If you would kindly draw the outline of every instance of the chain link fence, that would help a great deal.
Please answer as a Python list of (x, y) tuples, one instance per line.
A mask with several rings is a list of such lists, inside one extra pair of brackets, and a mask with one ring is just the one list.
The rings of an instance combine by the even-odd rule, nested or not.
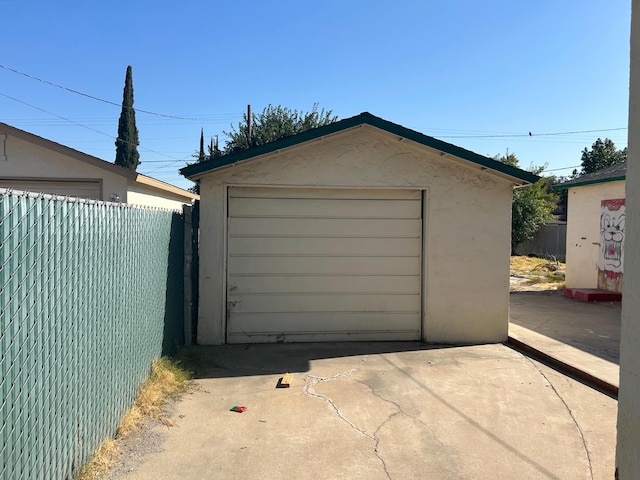
[(31, 195), (0, 190), (0, 479), (70, 479), (105, 437), (114, 434), (120, 418), (130, 406), (141, 383), (147, 378), (152, 360), (183, 342), (183, 221), (177, 212), (134, 208), (130, 206)]

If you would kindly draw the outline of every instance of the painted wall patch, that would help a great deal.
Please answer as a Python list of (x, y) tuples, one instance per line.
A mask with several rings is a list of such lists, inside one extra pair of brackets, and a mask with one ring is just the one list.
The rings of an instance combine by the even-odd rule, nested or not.
[(598, 261), (598, 288), (600, 289), (622, 293), (622, 287), (624, 251), (625, 215), (625, 199), (613, 199), (611, 200), (602, 200), (601, 205), (600, 232), (600, 249)]

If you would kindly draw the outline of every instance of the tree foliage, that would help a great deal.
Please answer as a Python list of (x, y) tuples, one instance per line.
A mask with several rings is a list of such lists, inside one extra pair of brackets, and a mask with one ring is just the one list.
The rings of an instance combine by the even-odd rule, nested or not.
[(586, 148), (582, 151), (581, 161), (582, 169), (580, 173), (582, 175), (594, 172), (613, 165), (626, 161), (627, 153), (627, 148), (620, 150), (616, 149), (614, 142), (608, 138), (603, 141), (600, 137), (592, 144), (591, 151)]
[(132, 67), (128, 66), (126, 72), (121, 115), (120, 116), (118, 126), (118, 135), (115, 142), (116, 148), (116, 153), (115, 164), (134, 171), (136, 170), (140, 163), (137, 147), (139, 145), (138, 134), (138, 130), (136, 126), (133, 94)]
[[(517, 245), (532, 238), (542, 226), (554, 218), (553, 213), (556, 207), (558, 199), (552, 188), (552, 179), (543, 177), (534, 184), (514, 189), (512, 203), (511, 248), (513, 254)], [(495, 159), (512, 166), (519, 167), (518, 159), (513, 153), (505, 156), (497, 156)], [(537, 167), (531, 166), (530, 171), (538, 176), (546, 167)]]
[[(204, 144), (204, 130), (201, 128), (200, 143), (199, 150), (193, 154), (193, 158), (197, 159), (197, 163), (201, 163), (207, 161), (214, 160), (222, 156), (223, 154), (218, 146), (218, 140), (216, 135), (215, 143), (213, 138), (211, 138), (210, 142), (207, 146), (208, 153), (205, 153)], [(200, 194), (200, 185), (199, 180), (196, 180), (194, 185), (188, 188), (188, 190), (196, 194)]]
[(275, 141), (279, 139), (294, 135), (310, 129), (326, 125), (337, 121), (338, 117), (333, 115), (331, 111), (319, 110), (317, 102), (308, 113), (290, 109), (286, 107), (269, 105), (259, 114), (252, 113), (251, 139), (248, 138), (248, 118), (245, 114), (242, 122), (238, 123), (237, 127), (232, 125), (229, 132), (223, 132), (227, 138), (224, 149), (225, 154), (243, 150)]
[(205, 130), (201, 129), (200, 144), (198, 155), (198, 163), (201, 163), (205, 161), (206, 157), (204, 147), (204, 131)]

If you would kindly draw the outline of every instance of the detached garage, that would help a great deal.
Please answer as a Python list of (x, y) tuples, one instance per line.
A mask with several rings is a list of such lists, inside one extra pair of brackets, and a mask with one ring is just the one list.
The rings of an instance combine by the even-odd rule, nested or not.
[(181, 173), (193, 180), (200, 180), (201, 197), (200, 246), (200, 291), (198, 341), (202, 344), (314, 341), (419, 340), (436, 343), (476, 343), (504, 341), (507, 337), (511, 199), (512, 188), (536, 181), (536, 176), (386, 121), (367, 113), (255, 148), (184, 168)]

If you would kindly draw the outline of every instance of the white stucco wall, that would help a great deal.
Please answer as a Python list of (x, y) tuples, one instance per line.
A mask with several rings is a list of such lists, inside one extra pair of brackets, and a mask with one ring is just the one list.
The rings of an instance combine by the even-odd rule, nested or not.
[(130, 180), (129, 183), (127, 197), (128, 204), (170, 209), (182, 211), (182, 204), (190, 204), (190, 200), (167, 192), (163, 192), (159, 193), (156, 189), (138, 184)]
[(507, 180), (482, 171), (476, 166), (468, 166), (450, 155), (442, 156), (436, 152), (368, 126), (363, 126), (207, 174), (201, 180), (200, 302), (199, 307), (198, 341), (202, 344), (220, 344), (225, 340), (226, 189), (227, 185), (369, 188), (419, 188), (425, 190), (425, 259), (423, 339), (434, 343), (477, 343), (506, 341), (508, 328), (510, 229), (512, 184)]
[(625, 284), (622, 311), (620, 355), (620, 387), (618, 403), (617, 448), (616, 463), (620, 480), (628, 480), (637, 479), (640, 470), (640, 397), (640, 323), (637, 318), (640, 307), (640, 134), (640, 57), (640, 0), (632, 0), (630, 97), (629, 104), (629, 126), (628, 153), (626, 183), (626, 209), (624, 279)]
[(0, 160), (0, 177), (18, 177), (58, 179), (102, 179), (102, 200), (108, 201), (111, 194), (116, 193), (123, 203), (127, 201), (127, 178), (76, 159), (62, 154), (33, 143), (25, 141), (12, 135), (7, 135), (5, 142), (6, 160)]
[(568, 212), (566, 254), (566, 288), (598, 288), (598, 273), (597, 266), (600, 247), (600, 235), (601, 201), (609, 199), (620, 199), (625, 198), (625, 181), (616, 181), (569, 188), (568, 196)]

